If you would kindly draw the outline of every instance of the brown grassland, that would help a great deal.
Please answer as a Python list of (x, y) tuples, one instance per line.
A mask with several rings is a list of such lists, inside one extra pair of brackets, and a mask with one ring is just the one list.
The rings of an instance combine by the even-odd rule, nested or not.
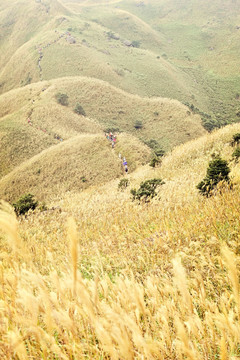
[[(113, 180), (104, 185), (91, 187), (79, 193), (67, 193), (62, 197), (53, 199), (47, 211), (29, 213), (26, 218), (16, 219), (12, 209), (5, 203), (1, 204), (0, 223), (2, 231), (1, 239), (0, 338), (0, 354), (2, 359), (169, 359), (222, 359), (236, 360), (240, 354), (239, 234), (239, 199), (240, 165), (230, 160), (233, 149), (230, 145), (233, 134), (240, 131), (240, 125), (226, 127), (213, 133), (175, 148), (163, 161), (159, 168), (151, 169), (147, 165), (128, 175), (131, 189), (145, 179), (161, 176), (165, 182), (159, 191), (157, 198), (149, 204), (138, 204), (130, 200), (130, 190), (118, 191), (118, 180)], [(220, 152), (223, 158), (230, 161), (232, 188), (222, 185), (214, 196), (207, 199), (197, 194), (196, 185), (205, 175), (208, 162), (213, 152)]]

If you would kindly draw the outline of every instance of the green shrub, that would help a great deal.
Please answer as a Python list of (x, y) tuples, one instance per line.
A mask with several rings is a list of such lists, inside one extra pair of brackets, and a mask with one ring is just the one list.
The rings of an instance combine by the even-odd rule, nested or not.
[(13, 206), (15, 211), (18, 216), (27, 213), (30, 209), (34, 210), (37, 207), (38, 203), (34, 198), (34, 195), (33, 195), (29, 193), (22, 196), (15, 202), (17, 203), (13, 203)]
[(73, 111), (79, 115), (81, 115), (86, 116), (86, 114), (82, 106), (78, 103), (77, 103), (74, 109), (75, 110)]
[(232, 155), (232, 158), (237, 162), (239, 160), (240, 156), (240, 148), (238, 148), (240, 147), (236, 148)]
[(118, 189), (120, 190), (124, 190), (128, 187), (129, 183), (129, 180), (125, 178), (121, 179), (118, 185)]
[(104, 129), (105, 134), (106, 133), (108, 133), (112, 132), (114, 135), (114, 133), (118, 133), (122, 131), (117, 127), (108, 127)]
[(229, 177), (230, 169), (226, 160), (221, 159), (218, 155), (216, 158), (211, 161), (210, 162), (207, 170), (207, 174), (205, 178), (197, 185), (197, 189), (199, 190), (201, 194), (208, 197), (212, 194), (212, 190), (216, 187), (219, 182), (223, 181), (228, 182), (230, 181)]
[(87, 180), (85, 176), (81, 176), (83, 177), (80, 177), (80, 179), (83, 183), (87, 182)]
[(155, 156), (150, 160), (150, 161), (149, 165), (154, 168), (159, 165), (161, 164), (161, 159), (159, 157)]
[(68, 104), (68, 95), (63, 93), (60, 93), (60, 92), (56, 94), (55, 97), (58, 103), (64, 106), (67, 106)]
[(142, 121), (138, 120), (137, 119), (134, 125), (135, 129), (142, 129), (143, 127)]
[(139, 188), (138, 190), (134, 189), (130, 189), (132, 190), (130, 191), (133, 197), (133, 200), (141, 200), (145, 202), (149, 202), (151, 198), (155, 197), (157, 195), (156, 190), (157, 187), (164, 184), (165, 183), (161, 180), (163, 179), (158, 179), (154, 178), (156, 179), (151, 179), (141, 183)]
[(140, 46), (140, 41), (134, 40), (132, 42), (132, 46), (136, 48), (139, 48)]
[(154, 148), (154, 152), (157, 157), (161, 157), (164, 156), (165, 152), (164, 150), (160, 148), (156, 148), (155, 150)]
[(119, 40), (119, 35), (118, 35), (111, 31), (109, 31), (105, 34), (107, 34), (109, 40), (110, 39)]
[(232, 146), (237, 145), (239, 145), (240, 141), (240, 133), (236, 133), (235, 135), (234, 133), (231, 143)]
[(160, 146), (158, 142), (154, 139), (151, 139), (143, 142), (152, 149), (155, 155), (155, 156), (160, 157), (164, 156), (165, 152)]

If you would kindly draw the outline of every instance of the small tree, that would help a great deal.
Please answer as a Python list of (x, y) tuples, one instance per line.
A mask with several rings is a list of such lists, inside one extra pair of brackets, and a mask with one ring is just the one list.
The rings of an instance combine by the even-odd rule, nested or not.
[(74, 109), (74, 112), (80, 115), (86, 116), (86, 114), (82, 106), (78, 103), (77, 103)]
[(151, 160), (149, 164), (150, 166), (154, 168), (159, 165), (161, 164), (161, 159), (159, 157), (155, 156), (151, 159)]
[(154, 179), (148, 180), (144, 182), (141, 183), (139, 188), (138, 190), (134, 189), (130, 189), (132, 190), (130, 191), (133, 197), (133, 200), (142, 200), (145, 202), (149, 202), (151, 198), (155, 197), (157, 195), (156, 190), (157, 187), (164, 184), (164, 180), (163, 182), (162, 179), (158, 179), (156, 178)]
[(239, 145), (240, 143), (240, 133), (236, 133), (235, 135), (234, 133), (231, 143), (232, 146), (237, 145)]
[(135, 129), (142, 129), (143, 127), (142, 121), (138, 120), (136, 120), (134, 125)]
[(207, 174), (205, 178), (197, 185), (197, 189), (199, 190), (202, 195), (209, 197), (211, 194), (213, 189), (216, 187), (218, 183), (222, 181), (229, 182), (230, 180), (229, 176), (230, 170), (227, 161), (222, 159), (218, 156), (216, 158), (211, 161), (210, 162), (207, 170)]
[(17, 215), (17, 216), (22, 215), (26, 213), (31, 209), (33, 210), (37, 207), (38, 203), (34, 198), (34, 195), (33, 195), (29, 193), (22, 196), (14, 203), (13, 204), (14, 209)]
[(68, 95), (63, 93), (60, 93), (60, 92), (56, 94), (55, 97), (58, 103), (64, 106), (67, 106), (68, 104)]

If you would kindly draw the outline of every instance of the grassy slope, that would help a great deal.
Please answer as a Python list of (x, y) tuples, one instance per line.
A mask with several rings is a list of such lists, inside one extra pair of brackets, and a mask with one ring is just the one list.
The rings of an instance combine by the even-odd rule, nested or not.
[[(59, 142), (54, 135), (56, 134), (65, 140), (82, 133), (98, 133), (110, 126), (132, 134), (134, 136), (145, 140), (153, 138), (159, 142), (161, 146), (167, 150), (178, 144), (201, 135), (205, 132), (201, 126), (199, 117), (187, 112), (187, 108), (177, 101), (166, 99), (148, 99), (126, 93), (104, 82), (88, 78), (79, 78), (73, 77), (35, 84), (3, 94), (0, 98), (1, 116), (0, 126), (1, 142), (1, 175), (5, 175), (16, 166), (47, 148)], [(59, 91), (69, 96), (69, 106), (65, 107), (57, 103), (55, 96)], [(77, 102), (82, 105), (86, 113), (86, 117), (77, 115), (73, 111)], [(144, 127), (140, 130), (135, 130), (134, 125), (136, 120), (141, 120)], [(28, 122), (28, 117), (31, 121), (32, 127)]]
[[(160, 32), (168, 40), (162, 44), (162, 51), (168, 58), (170, 62), (176, 66), (180, 70), (188, 74), (196, 82), (198, 90), (192, 91), (193, 98), (191, 102), (202, 110), (211, 114), (221, 123), (227, 122), (228, 120), (235, 121), (239, 120), (236, 114), (239, 108), (239, 103), (235, 98), (236, 94), (240, 92), (239, 81), (239, 41), (240, 33), (238, 27), (240, 22), (239, 11), (239, 2), (220, 1), (216, 0), (210, 4), (206, 1), (199, 2), (193, 1), (183, 1), (179, 2), (171, 1), (154, 1), (144, 2), (144, 6), (136, 6), (137, 2), (129, 2), (123, 1), (118, 4), (118, 7), (133, 13), (149, 24), (152, 28)], [(204, 94), (208, 96), (208, 102), (204, 96)]]
[[(240, 92), (238, 72), (239, 62), (239, 31), (236, 27), (239, 22), (237, 3), (233, 4), (214, 2), (211, 6), (182, 3), (177, 5), (171, 1), (165, 2), (146, 2), (142, 5), (132, 1), (128, 2), (124, 1), (107, 5), (101, 2), (65, 3), (69, 8), (56, 4), (47, 15), (45, 7), (37, 3), (25, 5), (25, 10), (28, 14), (28, 19), (21, 24), (22, 30), (18, 35), (15, 28), (9, 30), (2, 44), (3, 53), (9, 57), (8, 50), (3, 47), (11, 41), (15, 44), (12, 48), (15, 52), (2, 71), (0, 78), (2, 92), (41, 79), (38, 66), (38, 48), (56, 40), (59, 34), (64, 33), (69, 29), (77, 44), (69, 44), (64, 37), (43, 50), (42, 69), (42, 78), (46, 80), (66, 76), (89, 76), (104, 80), (129, 92), (145, 96), (161, 96), (178, 99), (182, 102), (192, 103), (201, 110), (209, 114), (220, 124), (238, 120), (239, 102), (236, 97)], [(126, 40), (141, 40), (140, 48), (129, 48), (122, 43)], [(40, 10), (39, 27), (35, 33), (28, 22), (33, 23)], [(109, 39), (107, 35), (108, 30), (119, 34), (119, 40)], [(14, 14), (5, 14), (7, 10), (1, 12), (10, 18), (16, 18)], [(222, 16), (228, 12), (227, 18)], [(29, 34), (25, 34), (28, 28)]]
[(109, 145), (102, 135), (81, 135), (47, 149), (16, 168), (8, 175), (1, 180), (1, 198), (7, 197), (9, 201), (14, 199), (18, 199), (20, 195), (26, 191), (25, 189), (34, 194), (43, 200), (61, 193), (63, 194), (69, 191), (80, 191), (86, 187), (93, 184), (100, 184), (108, 179), (114, 178), (120, 176), (122, 172), (121, 163), (117, 156), (112, 152)]
[[(209, 101), (202, 85), (195, 83), (193, 76), (173, 65), (161, 57), (167, 40), (163, 34), (153, 29), (143, 20), (128, 12), (114, 8), (110, 10), (104, 6), (99, 9), (94, 7), (81, 9), (80, 14), (69, 13), (63, 17), (59, 15), (50, 17), (47, 24), (28, 42), (18, 49), (3, 71), (0, 78), (3, 84), (2, 91), (6, 91), (13, 87), (25, 85), (27, 81), (35, 81), (40, 78), (37, 65), (38, 51), (35, 46), (53, 41), (57, 36), (55, 29), (62, 33), (69, 29), (76, 40), (76, 44), (69, 44), (64, 38), (48, 48), (44, 49), (42, 62), (43, 74), (43, 79), (49, 79), (64, 76), (84, 75), (106, 80), (114, 85), (133, 93), (150, 96), (162, 96), (175, 98), (181, 101), (190, 101), (192, 94), (197, 94), (197, 104), (202, 106)], [(122, 43), (125, 39), (134, 40), (141, 40), (141, 49), (129, 48)], [(109, 30), (118, 31), (120, 40), (109, 40), (107, 34)], [(33, 10), (29, 9), (28, 14), (31, 18)]]
[[(125, 40), (124, 31), (120, 41), (109, 40), (106, 34), (108, 28), (89, 21), (87, 17), (82, 15), (68, 17), (60, 26), (57, 20), (51, 22), (45, 30), (18, 49), (4, 69), (1, 74), (2, 92), (17, 86), (23, 86), (28, 81), (35, 81), (40, 79), (39, 70), (37, 66), (38, 51), (35, 47), (40, 44), (44, 45), (55, 40), (59, 36), (55, 32), (56, 27), (61, 34), (69, 29), (76, 40), (76, 44), (69, 44), (64, 37), (44, 50), (41, 64), (43, 71), (43, 80), (65, 76), (85, 75), (105, 80), (116, 86), (133, 93), (137, 93), (141, 95), (173, 97), (183, 100), (191, 98), (191, 88), (195, 86), (191, 78), (180, 72), (165, 60), (157, 57), (159, 52), (151, 52), (151, 46), (143, 46), (143, 49), (130, 49), (121, 42)], [(133, 24), (133, 33), (141, 28), (140, 37), (146, 39), (144, 43), (158, 46), (159, 39), (155, 40), (156, 34), (142, 27), (140, 19), (135, 27), (136, 21), (133, 16), (128, 23)]]
[[(238, 121), (236, 114), (239, 109), (239, 103), (235, 96), (240, 92), (238, 71), (239, 65), (239, 39), (240, 33), (237, 27), (239, 23), (239, 3), (213, 1), (209, 7), (206, 2), (196, 3), (195, 1), (176, 3), (172, 1), (152, 1), (141, 3), (133, 1), (121, 1), (111, 6), (100, 6), (102, 2), (91, 3), (89, 1), (83, 4), (79, 2), (69, 5), (71, 9), (78, 12), (87, 19), (90, 19), (120, 34), (121, 37), (141, 41), (141, 48), (151, 50), (155, 57), (163, 56), (175, 71), (175, 81), (183, 86), (185, 84), (189, 92), (183, 90), (183, 88), (177, 89), (163, 78), (163, 87), (154, 85), (155, 76), (145, 69), (144, 75), (148, 73), (151, 80), (151, 88), (148, 88), (148, 94), (161, 94), (175, 98), (185, 102), (192, 103), (203, 111), (210, 114), (218, 123), (223, 124), (229, 121)], [(157, 65), (151, 62), (151, 67), (156, 71)]]
[[(82, 133), (99, 133), (102, 127), (92, 119), (75, 114), (72, 109), (65, 108), (57, 103), (54, 97), (56, 91), (54, 85), (50, 96), (48, 88), (50, 84), (46, 83), (39, 83), (20, 89), (14, 90), (0, 97), (1, 111), (0, 131), (1, 137), (1, 175), (6, 174), (16, 166), (52, 145), (59, 143), (55, 136), (57, 135), (65, 140)], [(28, 122), (28, 118), (31, 119), (32, 127)], [(44, 92), (41, 89), (46, 88)]]
[[(3, 250), (1, 254), (3, 279), (2, 300), (4, 319), (12, 319), (1, 327), (1, 335), (5, 340), (1, 351), (10, 357), (14, 354), (27, 358), (26, 346), (32, 357), (55, 356), (80, 359), (87, 354), (92, 360), (106, 357), (127, 359), (156, 358), (181, 359), (186, 356), (195, 359), (237, 357), (239, 353), (239, 290), (238, 285), (239, 267), (239, 198), (240, 166), (231, 162), (231, 175), (234, 186), (232, 190), (226, 189), (208, 200), (198, 194), (195, 186), (204, 175), (212, 152), (220, 151), (223, 158), (230, 160), (233, 149), (230, 144), (233, 134), (240, 132), (240, 125), (234, 125), (176, 148), (165, 158), (161, 168), (154, 170), (145, 167), (130, 175), (130, 189), (142, 180), (156, 176), (162, 176), (166, 183), (159, 190), (158, 199), (146, 206), (131, 202), (129, 190), (121, 192), (116, 189), (118, 181), (114, 180), (100, 187), (94, 187), (77, 194), (68, 194), (51, 204), (61, 206), (62, 212), (54, 210), (29, 215), (26, 219), (21, 219), (19, 238), (16, 231), (14, 218), (1, 212), (0, 224), (9, 237), (0, 239)], [(75, 216), (77, 227), (70, 221), (66, 232), (65, 222), (69, 215)], [(19, 276), (14, 276), (13, 269), (17, 269)], [(232, 251), (221, 249), (224, 244)], [(15, 346), (11, 338), (19, 340)], [(72, 257), (68, 251), (69, 241)]]
[[(0, 44), (2, 53), (1, 54), (0, 64), (1, 68), (6, 65), (14, 53), (24, 44), (39, 33), (42, 29), (49, 21), (52, 18), (60, 14), (66, 14), (69, 12), (56, 0), (52, 0), (49, 9), (46, 5), (48, 1), (42, 1), (42, 3), (35, 1), (29, 1), (23, 0), (21, 1), (13, 0), (11, 1), (6, 1), (1, 5), (0, 12), (1, 33)], [(28, 16), (24, 15), (28, 14)]]

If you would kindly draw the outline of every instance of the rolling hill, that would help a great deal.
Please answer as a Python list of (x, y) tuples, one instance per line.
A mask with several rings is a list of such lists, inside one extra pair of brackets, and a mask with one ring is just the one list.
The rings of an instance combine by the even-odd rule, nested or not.
[[(61, 153), (66, 141), (71, 149), (71, 140), (74, 140), (76, 163), (81, 160), (79, 156), (79, 151), (85, 154), (84, 148), (78, 149), (76, 139), (79, 134), (85, 134), (87, 140), (92, 138), (89, 134), (95, 134), (103, 139), (99, 144), (99, 155), (107, 146), (110, 150), (110, 145), (104, 137), (104, 131), (109, 128), (123, 133), (118, 136), (116, 155), (120, 152), (128, 158), (130, 172), (136, 168), (136, 164), (146, 163), (149, 159), (151, 150), (139, 141), (155, 140), (161, 148), (168, 150), (180, 143), (198, 137), (206, 132), (201, 126), (199, 116), (193, 114), (184, 106), (175, 100), (163, 99), (149, 99), (129, 94), (112, 86), (105, 82), (89, 78), (62, 78), (61, 79), (38, 83), (14, 90), (4, 94), (0, 97), (1, 117), (0, 125), (1, 143), (1, 176), (13, 172), (10, 176), (2, 180), (6, 185), (2, 194), (3, 198), (18, 194), (31, 188), (29, 181), (31, 177), (25, 173), (31, 172), (36, 175), (37, 170), (42, 168), (45, 162), (45, 180), (52, 179), (52, 170), (60, 175), (59, 182), (65, 184), (64, 176), (72, 178), (67, 172), (59, 172), (51, 166), (52, 160), (46, 160), (54, 157), (51, 153), (53, 148), (59, 149), (60, 153), (54, 156), (60, 159), (56, 165), (62, 170), (66, 164), (61, 164), (64, 159)], [(89, 173), (92, 166), (94, 171), (103, 171), (108, 165), (108, 159), (105, 165), (101, 162), (97, 162), (88, 167), (86, 161), (81, 166), (87, 166), (86, 172)], [(55, 96), (59, 92), (68, 95), (69, 106), (64, 106), (58, 103)], [(14, 177), (20, 177), (26, 178), (26, 182), (17, 181), (20, 190), (16, 192), (10, 184)], [(87, 116), (75, 114), (74, 109), (77, 103), (81, 104)], [(43, 165), (36, 165), (31, 171), (31, 166), (36, 163), (34, 159), (44, 153), (44, 160), (40, 161)], [(142, 121), (143, 127), (139, 129), (134, 128), (136, 120)], [(86, 147), (86, 154), (89, 154), (92, 140)], [(76, 182), (80, 175), (77, 171), (75, 178), (71, 180)], [(49, 181), (49, 193), (53, 190)], [(23, 171), (22, 164), (29, 169)], [(56, 195), (57, 188), (52, 183)], [(106, 180), (110, 179), (107, 173)], [(120, 174), (113, 171), (116, 176)], [(136, 149), (134, 143), (138, 144)], [(84, 169), (80, 167), (80, 172)], [(97, 176), (94, 181), (98, 181)]]
[[(239, 267), (239, 190), (240, 172), (239, 163), (231, 162), (233, 148), (230, 144), (234, 134), (240, 133), (240, 127), (237, 123), (177, 147), (164, 159), (161, 167), (154, 170), (148, 166), (140, 167), (129, 176), (129, 186), (123, 191), (118, 190), (118, 180), (113, 180), (101, 186), (96, 185), (81, 192), (60, 194), (58, 199), (48, 203), (49, 209), (42, 211), (37, 211), (21, 218), (18, 232), (17, 221), (8, 205), (1, 203), (0, 226), (5, 235), (0, 237), (3, 284), (1, 305), (4, 321), (0, 331), (4, 342), (0, 345), (1, 356), (29, 358), (28, 352), (37, 359), (43, 356), (81, 359), (85, 355), (93, 359), (112, 357), (126, 359), (144, 357), (148, 359), (159, 358), (180, 359), (184, 356), (202, 360), (207, 356), (213, 359), (218, 355), (233, 354), (232, 359), (239, 354), (238, 340), (239, 324), (238, 300), (239, 296), (238, 279)], [(224, 186), (213, 197), (205, 198), (198, 194), (196, 185), (205, 174), (212, 153), (220, 153), (223, 158), (230, 162), (232, 187)], [(158, 189), (158, 196), (148, 204), (133, 202), (129, 190), (152, 176), (164, 178), (165, 184)], [(81, 138), (74, 138), (52, 149), (53, 154), (59, 146), (65, 149)], [(92, 139), (102, 142), (102, 138), (92, 135)], [(66, 222), (69, 216), (75, 217)], [(110, 153), (106, 148), (105, 156)]]
[[(176, 360), (236, 360), (240, 355), (239, 233), (240, 143), (232, 138), (240, 139), (240, 98), (239, 65), (240, 8), (239, 1), (149, 0), (6, 0), (0, 3), (0, 188), (0, 315), (0, 358), (6, 360), (46, 359), (147, 360), (161, 359)], [(230, 182), (221, 181), (209, 197), (202, 196), (196, 187), (209, 171), (209, 162), (218, 159), (230, 169)], [(17, 217), (12, 206), (18, 199), (29, 192), (38, 203), (37, 208)], [(110, 131), (118, 136), (114, 148), (106, 136)], [(165, 151), (156, 167), (150, 166), (150, 160)], [(134, 197), (140, 187), (146, 201)], [(125, 173), (122, 165), (126, 156), (129, 172)], [(227, 123), (235, 123), (216, 130)], [(157, 186), (153, 194), (151, 186)]]
[[(156, 96), (172, 98), (193, 106), (200, 112), (207, 129), (238, 121), (239, 103), (239, 77), (238, 73), (239, 59), (238, 2), (232, 4), (213, 1), (208, 12), (206, 4), (182, 2), (176, 5), (172, 1), (154, 2), (120, 1), (116, 2), (88, 1), (65, 2), (45, 1), (22, 1), (21, 6), (16, 2), (3, 5), (1, 12), (4, 32), (1, 39), (0, 48), (3, 53), (0, 80), (2, 93), (14, 88), (38, 81), (68, 76), (86, 76), (103, 80), (130, 93), (149, 97)], [(224, 12), (228, 12), (228, 18), (223, 18)], [(27, 17), (22, 17), (22, 13), (28, 13)], [(20, 27), (22, 31), (15, 30)], [(10, 19), (9, 25), (6, 19)]]

